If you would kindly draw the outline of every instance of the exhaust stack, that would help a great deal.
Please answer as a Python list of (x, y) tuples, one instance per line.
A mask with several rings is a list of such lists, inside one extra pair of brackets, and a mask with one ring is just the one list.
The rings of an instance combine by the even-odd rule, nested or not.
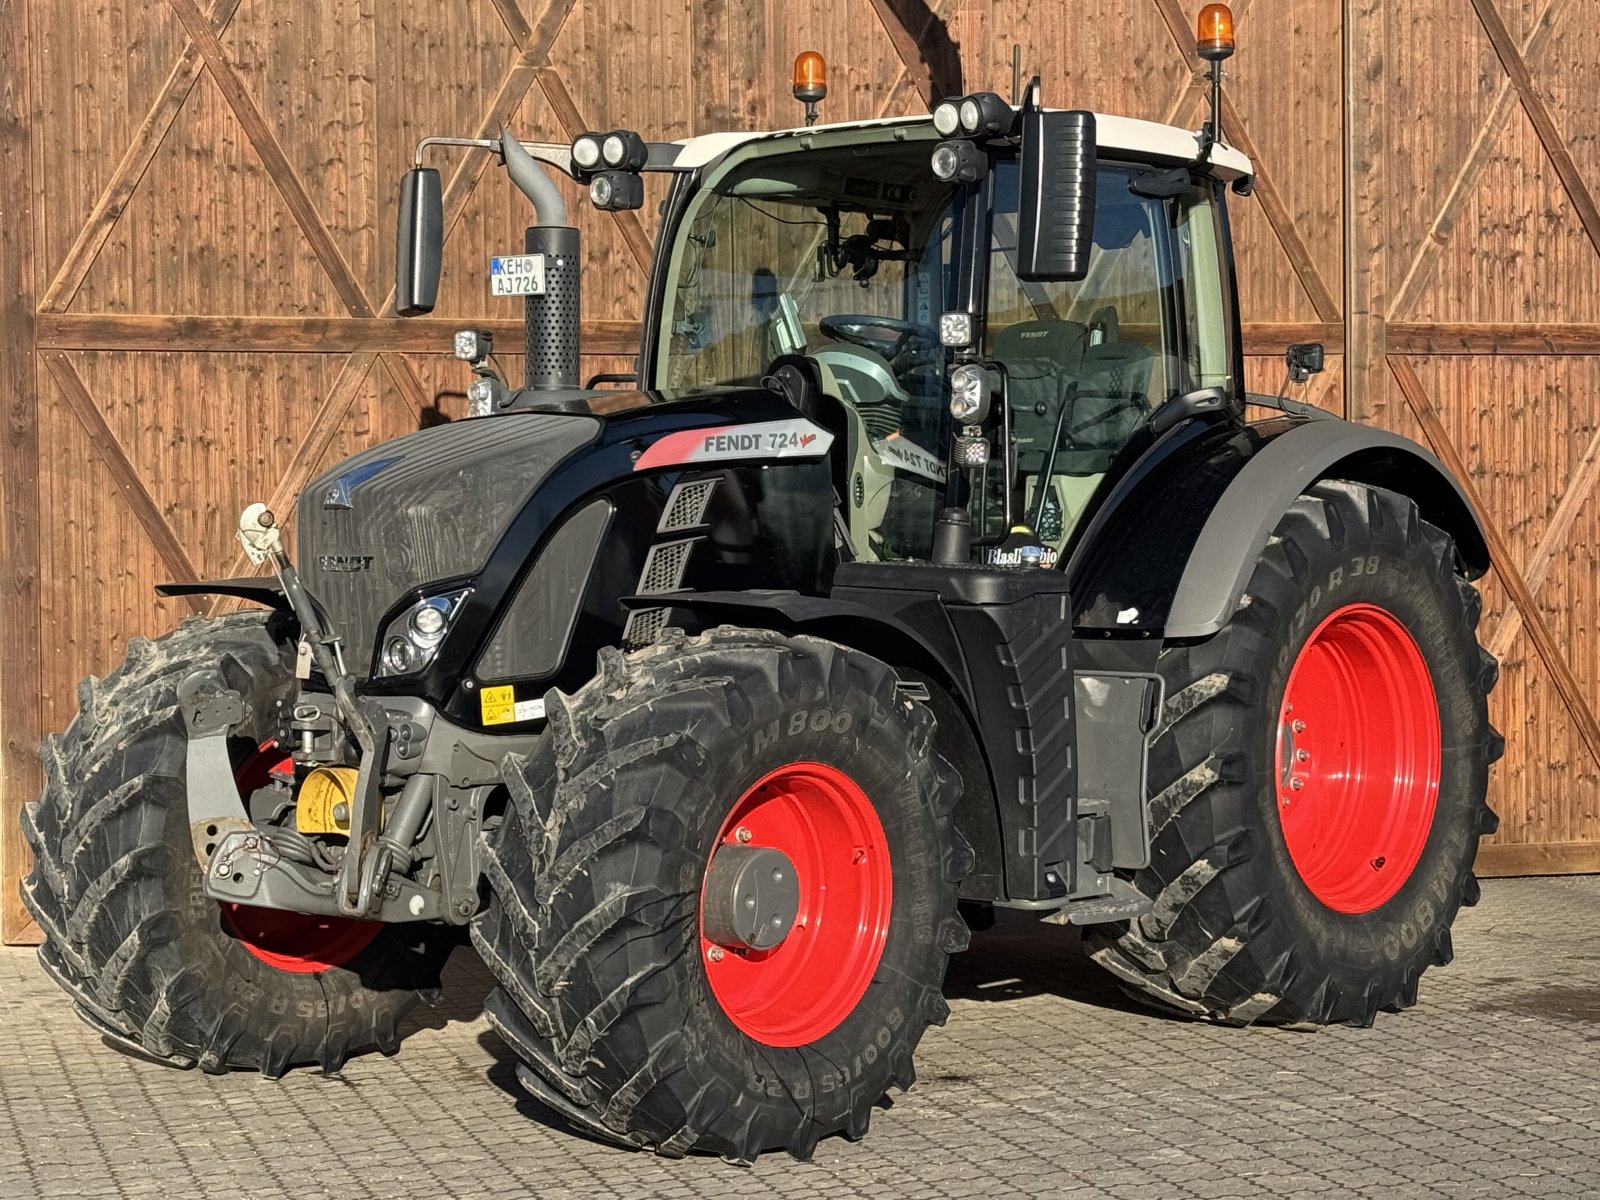
[(581, 301), (581, 247), (579, 230), (567, 223), (567, 209), (561, 193), (546, 171), (503, 126), (500, 145), (509, 177), (535, 206), (537, 223), (525, 232), (525, 253), (544, 256), (544, 293), (525, 297), (525, 387), (541, 391), (579, 388)]

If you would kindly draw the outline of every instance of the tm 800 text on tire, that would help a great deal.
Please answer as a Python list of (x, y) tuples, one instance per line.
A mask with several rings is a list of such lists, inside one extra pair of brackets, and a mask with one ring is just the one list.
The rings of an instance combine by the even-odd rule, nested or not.
[(472, 937), (502, 986), (487, 1002), (491, 1020), (524, 1061), (519, 1075), (531, 1092), (594, 1133), (672, 1156), (702, 1149), (744, 1163), (775, 1147), (805, 1159), (828, 1133), (864, 1136), (872, 1106), (890, 1085), (911, 1086), (912, 1056), (926, 1026), (949, 1012), (940, 992), (947, 956), (968, 941), (954, 901), (969, 853), (950, 825), (958, 780), (932, 749), (932, 714), (900, 693), (891, 669), (864, 654), (816, 639), (723, 628), (690, 640), (678, 635), (635, 655), (603, 654), (600, 675), (572, 697), (550, 693), (551, 729), (531, 757), (507, 764), (512, 803), (501, 827), (486, 837), (490, 902)]

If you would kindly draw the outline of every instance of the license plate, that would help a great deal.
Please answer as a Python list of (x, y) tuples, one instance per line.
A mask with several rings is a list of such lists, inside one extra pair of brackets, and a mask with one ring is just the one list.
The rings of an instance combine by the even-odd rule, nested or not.
[(493, 296), (524, 296), (545, 294), (545, 260), (542, 254), (526, 255), (500, 256), (492, 257), (490, 262), (491, 292)]

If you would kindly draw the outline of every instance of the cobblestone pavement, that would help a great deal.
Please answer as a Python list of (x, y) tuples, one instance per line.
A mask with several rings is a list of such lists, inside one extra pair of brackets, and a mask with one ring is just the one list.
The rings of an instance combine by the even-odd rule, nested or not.
[(918, 1087), (875, 1116), (870, 1137), (857, 1145), (830, 1138), (808, 1165), (770, 1154), (749, 1171), (704, 1158), (672, 1162), (612, 1148), (577, 1136), (517, 1089), (510, 1061), (477, 1011), (488, 977), (466, 950), (451, 962), (447, 1004), (418, 1023), (397, 1059), (359, 1058), (332, 1080), (303, 1069), (274, 1084), (249, 1074), (215, 1077), (140, 1062), (104, 1046), (77, 1019), (25, 950), (0, 950), (0, 1196), (226, 1197), (731, 1196), (945, 1198), (1017, 1195), (1140, 1197), (1600, 1195), (1600, 879), (1494, 881), (1456, 927), (1457, 963), (1425, 977), (1420, 1007), (1367, 1030), (1234, 1030), (1165, 1019), (1133, 1007), (1082, 955), (1072, 931), (1009, 918), (953, 962), (947, 987), (954, 1016), (923, 1042)]

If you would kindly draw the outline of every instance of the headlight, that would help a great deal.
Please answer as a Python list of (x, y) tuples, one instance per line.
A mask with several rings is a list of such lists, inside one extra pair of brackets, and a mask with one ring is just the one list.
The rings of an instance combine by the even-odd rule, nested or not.
[(944, 101), (935, 107), (932, 116), (934, 126), (938, 133), (947, 137), (955, 133), (959, 124), (959, 106), (954, 101)]
[(466, 394), (468, 402), (466, 416), (470, 418), (483, 417), (493, 413), (497, 393), (496, 380), (485, 377), (474, 379), (467, 387)]
[(602, 159), (601, 138), (592, 134), (585, 134), (576, 139), (572, 145), (572, 160), (580, 169), (589, 170), (596, 168)]
[(989, 389), (987, 373), (979, 364), (968, 363), (957, 367), (950, 373), (950, 411), (955, 420), (964, 425), (978, 424), (987, 416), (989, 405)]
[(964, 131), (970, 134), (976, 134), (979, 130), (983, 120), (983, 113), (976, 99), (969, 97), (960, 103), (958, 113), (960, 123)]
[(983, 177), (987, 170), (987, 157), (984, 151), (970, 141), (949, 141), (936, 144), (931, 159), (931, 168), (936, 177), (942, 181), (949, 182), (972, 183)]
[(430, 665), (451, 623), (471, 589), (462, 590), (424, 598), (393, 620), (386, 629), (382, 642), (377, 673), (381, 676), (395, 676), (415, 673)]
[(640, 208), (643, 203), (643, 184), (640, 176), (627, 171), (605, 171), (593, 177), (590, 186), (590, 197), (596, 208), (607, 211), (631, 210)]

